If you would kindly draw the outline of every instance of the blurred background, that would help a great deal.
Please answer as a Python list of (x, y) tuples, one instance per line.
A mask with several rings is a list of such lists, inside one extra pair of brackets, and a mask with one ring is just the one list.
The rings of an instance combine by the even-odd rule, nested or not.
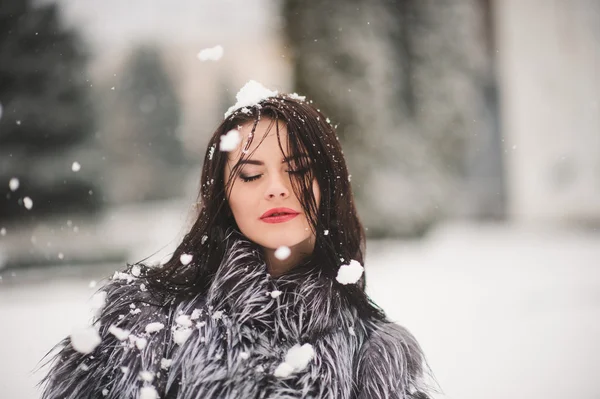
[[(91, 316), (87, 302), (106, 277), (129, 262), (167, 257), (190, 226), (207, 141), (240, 89), (250, 78), (278, 91), (295, 91), (313, 100), (338, 126), (360, 215), (368, 233), (367, 260), (368, 291), (393, 319), (413, 332), (420, 341), (442, 391), (436, 398), (600, 399), (600, 313), (600, 2), (593, 0), (217, 0), (101, 0), (0, 0), (0, 398), (38, 398), (36, 364), (55, 343)], [(201, 61), (199, 51), (219, 45), (223, 47), (223, 57)]]

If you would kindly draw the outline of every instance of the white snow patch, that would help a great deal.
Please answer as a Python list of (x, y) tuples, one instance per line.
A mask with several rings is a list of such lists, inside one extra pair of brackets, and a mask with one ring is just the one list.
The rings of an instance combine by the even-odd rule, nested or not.
[(214, 320), (218, 320), (222, 318), (224, 314), (224, 312), (220, 310), (219, 311), (215, 311), (211, 317)]
[(26, 209), (30, 210), (31, 209), (33, 205), (33, 201), (29, 197), (25, 197), (23, 200), (24, 205)]
[(109, 392), (109, 390), (105, 388), (105, 389), (102, 390), (102, 394), (103, 396), (107, 396)]
[(286, 246), (281, 246), (279, 247), (278, 247), (274, 254), (276, 258), (280, 260), (284, 260), (288, 258), (290, 256), (291, 252), (290, 248)]
[(344, 285), (350, 284), (354, 284), (359, 281), (364, 271), (364, 269), (359, 262), (355, 260), (351, 260), (349, 265), (343, 265), (339, 268), (336, 280), (340, 283)]
[(140, 290), (143, 291), (147, 291), (147, 289), (145, 285), (146, 284), (141, 283), (143, 284), (140, 284)]
[(192, 261), (193, 257), (193, 255), (189, 254), (182, 254), (180, 257), (180, 261), (183, 265), (187, 265)]
[(96, 316), (98, 316), (104, 307), (106, 303), (107, 293), (104, 291), (100, 291), (92, 296), (91, 301), (91, 307), (94, 312)]
[(203, 235), (201, 239), (201, 244), (203, 244), (207, 241), (208, 237), (207, 235)]
[(72, 163), (72, 167), (71, 168), (73, 172), (77, 172), (81, 169), (81, 165), (76, 161)]
[(292, 366), (296, 372), (301, 371), (306, 368), (308, 364), (314, 357), (315, 352), (311, 344), (306, 343), (301, 346), (298, 343), (289, 349), (284, 362)]
[(279, 378), (286, 377), (290, 376), (293, 373), (294, 369), (292, 366), (287, 363), (280, 363), (274, 372), (274, 376)]
[(144, 338), (138, 337), (140, 338), (136, 338), (135, 343), (136, 347), (140, 350), (142, 350), (147, 346), (147, 342), (148, 343), (146, 338)]
[(228, 109), (224, 116), (226, 118), (230, 116), (237, 109), (245, 107), (251, 107), (258, 104), (261, 101), (270, 97), (276, 96), (279, 92), (269, 90), (261, 84), (253, 80), (251, 80), (245, 84), (236, 95), (237, 103)]
[(324, 235), (327, 235), (325, 236), (329, 235), (329, 230), (324, 230)]
[(135, 278), (131, 275), (127, 273), (116, 271), (115, 272), (112, 277), (113, 280), (125, 280), (129, 283), (133, 281)]
[(127, 374), (129, 371), (129, 367), (123, 366), (121, 366), (120, 369), (123, 374)]
[(127, 340), (130, 334), (131, 333), (127, 330), (122, 329), (114, 325), (111, 325), (108, 330), (108, 332), (115, 336), (118, 340), (122, 341)]
[(311, 344), (307, 343), (301, 346), (297, 344), (290, 348), (287, 353), (285, 359), (276, 369), (274, 373), (275, 377), (287, 377), (293, 373), (301, 371), (305, 369), (310, 361), (314, 358), (315, 353)]
[(221, 59), (223, 55), (224, 51), (223, 47), (220, 45), (218, 45), (211, 48), (207, 48), (202, 50), (197, 54), (197, 58), (201, 61), (217, 61)]
[(161, 361), (161, 369), (167, 370), (172, 364), (172, 359), (162, 358)]
[(146, 333), (152, 333), (157, 332), (163, 329), (164, 328), (164, 324), (159, 322), (152, 322), (147, 325), (145, 329)]
[(133, 265), (131, 269), (131, 275), (133, 275), (135, 277), (139, 277), (141, 273), (141, 270), (139, 266), (137, 265)]
[(157, 399), (159, 398), (158, 394), (156, 390), (153, 386), (145, 386), (140, 389), (140, 394), (139, 399)]
[(270, 296), (273, 298), (277, 298), (278, 297), (282, 294), (282, 291), (277, 290), (273, 290), (275, 291), (270, 292)]
[(227, 134), (220, 136), (220, 141), (219, 150), (224, 152), (228, 152), (233, 151), (238, 147), (241, 141), (241, 136), (238, 130), (232, 129)]
[(190, 336), (192, 332), (192, 330), (188, 328), (184, 328), (176, 331), (173, 334), (173, 341), (177, 344), (182, 346), (185, 342)]
[(20, 182), (18, 178), (11, 178), (9, 182), (9, 186), (10, 190), (14, 192), (15, 191), (19, 188), (20, 184)]
[(192, 323), (191, 319), (189, 315), (179, 315), (175, 320), (175, 321), (179, 326), (186, 327), (191, 327)]
[(195, 320), (199, 318), (200, 317), (202, 313), (202, 309), (194, 309), (190, 317), (191, 320)]
[(70, 336), (72, 345), (75, 350), (79, 352), (84, 354), (88, 354), (92, 352), (101, 342), (101, 338), (97, 330), (93, 327), (77, 328), (72, 332)]
[(141, 371), (139, 374), (140, 378), (144, 381), (148, 382), (152, 382), (154, 378), (154, 374), (152, 372), (148, 371)]
[(288, 94), (288, 97), (292, 99), (294, 99), (300, 101), (305, 101), (306, 99), (306, 97), (305, 96), (301, 96), (294, 92), (295, 93)]
[(246, 360), (250, 357), (249, 353), (245, 352), (241, 352), (239, 356), (241, 359)]

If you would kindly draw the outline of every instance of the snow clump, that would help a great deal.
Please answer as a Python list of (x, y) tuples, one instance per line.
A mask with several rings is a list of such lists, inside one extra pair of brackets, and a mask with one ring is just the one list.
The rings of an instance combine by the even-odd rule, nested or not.
[(355, 260), (351, 260), (349, 265), (342, 265), (339, 269), (337, 274), (336, 279), (339, 283), (345, 285), (350, 284), (354, 284), (359, 281), (364, 271), (364, 269), (359, 262)]
[(187, 265), (192, 261), (193, 257), (193, 255), (189, 254), (182, 254), (180, 257), (180, 261), (183, 266)]
[(70, 334), (71, 343), (74, 349), (79, 352), (83, 354), (87, 354), (92, 353), (95, 348), (101, 343), (101, 339), (97, 331), (94, 327), (77, 328)]
[(251, 80), (245, 84), (236, 95), (236, 104), (230, 107), (223, 117), (227, 118), (237, 109), (245, 107), (251, 107), (257, 105), (261, 101), (267, 98), (276, 96), (279, 92), (269, 90), (261, 84), (253, 80)]
[(11, 178), (9, 182), (9, 186), (10, 190), (14, 192), (15, 191), (19, 188), (20, 184), (19, 179), (17, 178)]
[(274, 373), (275, 377), (286, 377), (292, 374), (292, 373), (301, 371), (305, 369), (314, 357), (315, 353), (311, 344), (306, 343), (301, 346), (297, 344), (290, 348), (287, 353), (284, 362), (277, 367)]
[(197, 58), (201, 61), (217, 61), (221, 59), (223, 55), (224, 51), (223, 47), (220, 45), (218, 45), (211, 48), (207, 48), (202, 50), (197, 54)]
[(157, 332), (163, 329), (164, 328), (164, 324), (159, 322), (152, 322), (147, 325), (145, 329), (146, 333), (152, 333)]
[(274, 254), (276, 258), (280, 260), (284, 260), (288, 258), (290, 256), (291, 252), (290, 248), (286, 246), (281, 246), (279, 247), (278, 247)]
[(108, 330), (108, 332), (115, 336), (118, 340), (122, 341), (127, 340), (130, 334), (131, 333), (127, 330), (122, 329), (114, 325), (111, 325)]
[(234, 151), (238, 147), (241, 142), (241, 136), (238, 130), (232, 129), (227, 134), (220, 136), (220, 145), (219, 147), (220, 151), (229, 152)]

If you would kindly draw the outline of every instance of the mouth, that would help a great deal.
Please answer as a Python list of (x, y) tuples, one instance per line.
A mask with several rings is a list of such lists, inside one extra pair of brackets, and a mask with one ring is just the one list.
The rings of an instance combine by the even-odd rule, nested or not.
[(260, 218), (261, 221), (268, 223), (281, 223), (286, 222), (295, 218), (299, 213), (291, 209), (287, 208), (274, 208), (264, 213)]

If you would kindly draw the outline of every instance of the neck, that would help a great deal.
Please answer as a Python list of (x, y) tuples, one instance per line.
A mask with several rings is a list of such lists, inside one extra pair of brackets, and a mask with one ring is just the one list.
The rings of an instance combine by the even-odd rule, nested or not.
[(276, 249), (264, 248), (263, 249), (264, 258), (270, 275), (276, 277), (283, 275), (297, 266), (308, 256), (313, 252), (314, 246), (314, 241), (311, 237), (295, 245), (290, 247), (291, 253), (288, 258), (281, 260), (275, 257), (275, 253)]

